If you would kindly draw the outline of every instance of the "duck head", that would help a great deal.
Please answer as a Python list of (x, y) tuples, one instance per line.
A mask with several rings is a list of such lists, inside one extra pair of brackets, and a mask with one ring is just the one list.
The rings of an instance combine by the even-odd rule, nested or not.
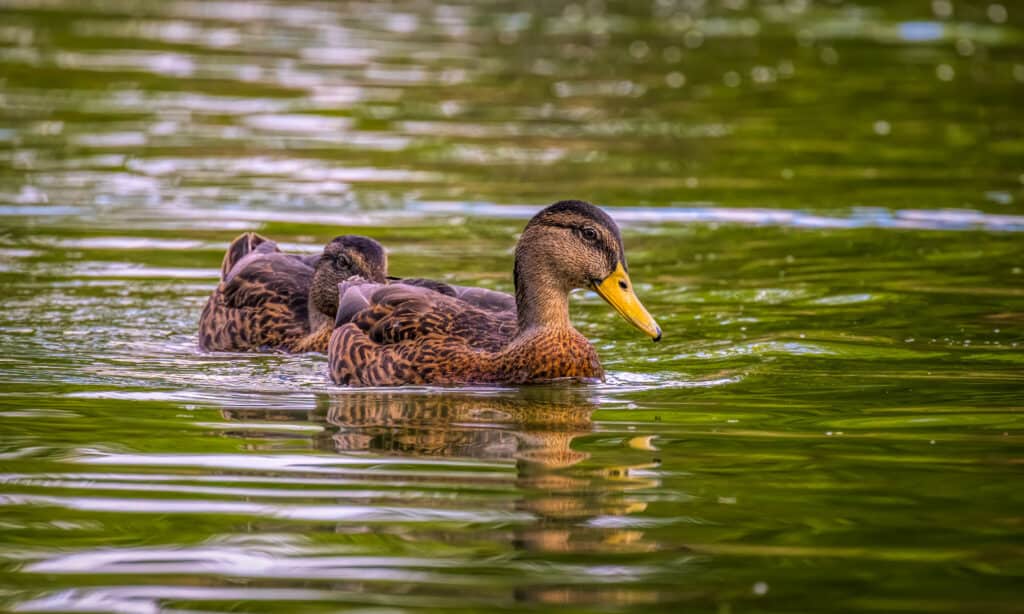
[(520, 329), (548, 323), (568, 322), (567, 294), (577, 288), (592, 289), (619, 313), (622, 317), (656, 341), (661, 339), (661, 329), (636, 296), (629, 275), (619, 228), (609, 215), (594, 205), (582, 201), (568, 200), (550, 205), (535, 215), (526, 226), (516, 248), (514, 277)]
[(322, 254), (316, 262), (310, 295), (310, 299), (313, 307), (333, 320), (338, 309), (338, 284), (352, 277), (357, 276), (379, 283), (385, 283), (387, 274), (387, 256), (381, 244), (370, 238), (357, 235), (344, 235), (336, 237), (327, 244)]

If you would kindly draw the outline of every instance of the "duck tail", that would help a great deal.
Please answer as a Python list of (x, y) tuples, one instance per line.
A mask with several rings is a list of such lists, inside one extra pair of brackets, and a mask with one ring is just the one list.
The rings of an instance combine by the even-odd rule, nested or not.
[(229, 246), (223, 258), (221, 266), (221, 280), (226, 280), (234, 267), (246, 256), (255, 251), (258, 246), (270, 240), (254, 232), (245, 232), (234, 239)]

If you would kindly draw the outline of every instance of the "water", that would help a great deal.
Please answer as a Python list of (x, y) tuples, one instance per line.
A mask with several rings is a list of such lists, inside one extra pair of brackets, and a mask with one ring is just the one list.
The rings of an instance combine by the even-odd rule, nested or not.
[[(18, 611), (481, 611), (940, 612), (1021, 612), (1024, 344), (1024, 10), (1010, 2), (492, 2), (434, 3), (148, 2), (2, 0), (0, 18), (0, 608)], [(590, 293), (574, 297), (573, 321), (595, 344), (610, 375), (603, 385), (503, 389), (344, 390), (327, 384), (323, 356), (198, 354), (194, 327), (230, 238), (257, 229), (296, 251), (310, 251), (344, 231), (373, 235), (388, 245), (393, 272), (509, 290), (512, 246), (525, 220), (543, 204), (569, 197), (599, 202), (621, 222), (637, 292), (665, 330), (665, 341), (651, 345)]]

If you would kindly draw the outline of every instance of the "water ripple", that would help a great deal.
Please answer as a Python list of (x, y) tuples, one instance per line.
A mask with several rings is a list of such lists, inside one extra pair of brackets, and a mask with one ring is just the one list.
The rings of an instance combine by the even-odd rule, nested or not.
[(529, 522), (533, 515), (517, 512), (503, 512), (482, 510), (470, 511), (447, 510), (430, 507), (395, 507), (375, 505), (278, 505), (207, 500), (76, 497), (64, 497), (16, 494), (0, 494), (0, 506), (56, 507), (68, 510), (95, 512), (157, 514), (218, 514), (317, 522), (382, 523), (427, 523), (442, 522), (484, 524)]
[[(812, 228), (883, 228), (929, 230), (982, 230), (1006, 232), (1024, 232), (1024, 216), (992, 214), (974, 210), (894, 210), (879, 208), (855, 209), (846, 216), (828, 215), (799, 211), (748, 207), (736, 208), (714, 206), (696, 207), (627, 207), (602, 205), (619, 222), (624, 224), (717, 223), (763, 226), (782, 226)], [(502, 205), (490, 203), (454, 202), (421, 202), (410, 205), (411, 210), (429, 214), (470, 215), (499, 218), (530, 219), (540, 207), (532, 205)]]

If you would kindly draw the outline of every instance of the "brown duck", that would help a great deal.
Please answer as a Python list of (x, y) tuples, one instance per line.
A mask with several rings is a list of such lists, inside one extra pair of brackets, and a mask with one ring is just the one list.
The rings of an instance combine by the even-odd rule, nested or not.
[(340, 235), (327, 244), (320, 255), (300, 256), (282, 253), (275, 242), (249, 231), (236, 238), (225, 253), (221, 268), (221, 281), (208, 300), (199, 321), (199, 348), (206, 351), (257, 351), (276, 350), (290, 352), (325, 351), (334, 322), (338, 304), (338, 283), (354, 276), (381, 282), (385, 281), (387, 264), (385, 252), (378, 242), (358, 235)]
[(575, 288), (592, 288), (628, 321), (657, 341), (661, 338), (661, 330), (633, 292), (618, 226), (604, 211), (583, 201), (562, 201), (545, 208), (529, 221), (516, 247), (514, 269), (515, 311), (483, 309), (468, 301), (426, 288), (403, 283), (384, 285), (355, 280), (341, 283), (337, 322), (328, 347), (330, 378), (339, 385), (386, 386), (409, 384), (522, 384), (563, 379), (582, 380), (603, 379), (604, 372), (593, 346), (569, 323), (568, 294)]

